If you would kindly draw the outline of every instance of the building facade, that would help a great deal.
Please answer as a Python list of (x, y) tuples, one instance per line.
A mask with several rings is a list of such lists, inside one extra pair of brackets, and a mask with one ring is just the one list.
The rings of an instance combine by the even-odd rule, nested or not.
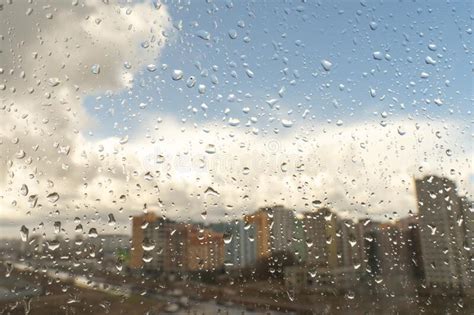
[(466, 227), (469, 209), (465, 209), (462, 200), (458, 195), (455, 184), (448, 179), (434, 176), (429, 176), (415, 181), (418, 207), (423, 265), (425, 280), (427, 287), (460, 291), (470, 287), (472, 283), (472, 270), (469, 265), (469, 254), (465, 246), (469, 236), (466, 232)]

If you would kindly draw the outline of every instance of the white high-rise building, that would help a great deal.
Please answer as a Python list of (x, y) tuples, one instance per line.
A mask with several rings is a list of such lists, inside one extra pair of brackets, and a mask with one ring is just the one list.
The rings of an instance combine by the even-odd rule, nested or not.
[(225, 263), (228, 268), (241, 268), (253, 266), (256, 263), (257, 257), (256, 236), (255, 225), (250, 223), (246, 223), (241, 220), (237, 220), (230, 223), (224, 236), (225, 250)]
[(455, 184), (448, 179), (434, 176), (428, 176), (424, 178), (416, 180), (416, 189), (418, 205), (422, 256), (426, 284), (430, 287), (438, 288), (463, 290), (470, 287), (472, 275), (469, 265), (468, 250), (465, 245), (468, 238), (466, 234), (466, 225), (469, 218), (462, 200), (458, 195)]

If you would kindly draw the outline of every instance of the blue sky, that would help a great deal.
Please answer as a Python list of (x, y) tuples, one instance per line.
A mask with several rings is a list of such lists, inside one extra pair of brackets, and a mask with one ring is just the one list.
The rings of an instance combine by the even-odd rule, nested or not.
[[(96, 100), (96, 95), (88, 97), (85, 102), (89, 112), (102, 122), (94, 129), (95, 134), (104, 136), (129, 134), (141, 126), (144, 119), (161, 116), (172, 116), (192, 122), (238, 118), (243, 125), (251, 116), (258, 116), (260, 129), (282, 128), (279, 118), (301, 122), (304, 110), (309, 111), (305, 118), (316, 123), (341, 120), (345, 123), (356, 121), (380, 121), (382, 111), (393, 117), (446, 118), (468, 122), (472, 103), (472, 6), (467, 2), (448, 3), (439, 1), (424, 2), (406, 1), (355, 2), (345, 1), (336, 4), (330, 1), (313, 2), (239, 1), (193, 1), (188, 5), (171, 3), (167, 6), (175, 27), (167, 32), (170, 40), (155, 63), (157, 69), (153, 72), (143, 69), (136, 74), (132, 90), (114, 91), (111, 97)], [(183, 80), (175, 81), (171, 78), (174, 69), (183, 70)], [(331, 71), (325, 71), (320, 63), (323, 59), (332, 62)], [(185, 82), (190, 75), (196, 78), (196, 85), (189, 89)], [(277, 107), (272, 108), (265, 102), (271, 99), (278, 99)], [(206, 92), (201, 95), (198, 91), (198, 84), (206, 84)], [(202, 102), (208, 106), (207, 116), (201, 108)], [(189, 106), (199, 109), (195, 115), (190, 111)], [(433, 99), (440, 99), (443, 105), (436, 105)], [(426, 58), (434, 60), (437, 64), (428, 64)], [(249, 107), (249, 114), (242, 112), (243, 107)], [(206, 31), (210, 40), (201, 39)], [(422, 72), (428, 73), (429, 78), (422, 78)], [(108, 110), (113, 107), (115, 111), (113, 117)], [(146, 108), (140, 109), (141, 102), (147, 104)], [(247, 69), (253, 72), (253, 77), (249, 77)], [(283, 87), (284, 93), (280, 97), (279, 92)]]

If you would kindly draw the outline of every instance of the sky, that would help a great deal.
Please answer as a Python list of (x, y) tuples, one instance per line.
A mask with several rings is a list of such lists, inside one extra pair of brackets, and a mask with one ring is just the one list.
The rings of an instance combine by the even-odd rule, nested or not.
[[(76, 221), (104, 232), (129, 233), (129, 217), (149, 210), (177, 220), (217, 221), (235, 219), (264, 205), (282, 204), (297, 211), (314, 211), (317, 205), (333, 207), (345, 218), (371, 217), (386, 220), (416, 212), (413, 179), (430, 174), (445, 176), (456, 182), (460, 195), (472, 195), (472, 109), (473, 98), (472, 5), (467, 1), (185, 1), (98, 2), (82, 0), (69, 2), (42, 2), (4, 4), (0, 13), (0, 68), (0, 236), (18, 235), (23, 224), (33, 233), (52, 234), (54, 222), (62, 221), (65, 234), (70, 236)], [(218, 193), (206, 193), (208, 186)], [(109, 213), (117, 220), (109, 223)]]

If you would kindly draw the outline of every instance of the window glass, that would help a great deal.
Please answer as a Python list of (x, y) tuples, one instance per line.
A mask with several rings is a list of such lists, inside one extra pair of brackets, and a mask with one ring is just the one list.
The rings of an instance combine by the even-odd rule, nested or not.
[(474, 313), (474, 261), (471, 247), (474, 240), (472, 116), (473, 92), (473, 14), (471, 1), (339, 1), (179, 0), (0, 0), (0, 314), (470, 314)]

